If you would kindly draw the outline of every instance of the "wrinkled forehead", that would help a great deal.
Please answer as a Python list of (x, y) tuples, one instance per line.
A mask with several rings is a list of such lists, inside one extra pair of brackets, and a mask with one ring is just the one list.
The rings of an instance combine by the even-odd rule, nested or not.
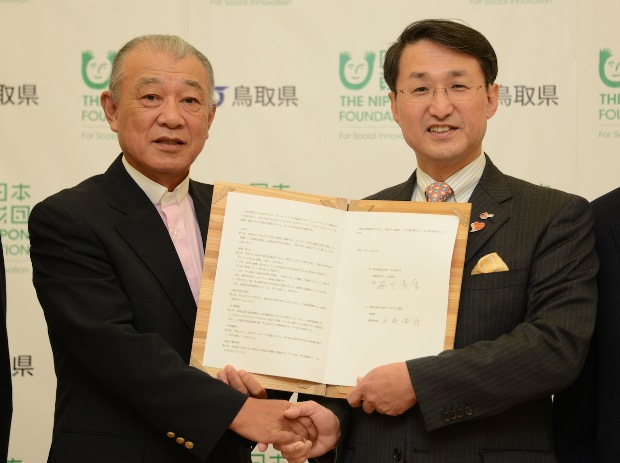
[[(149, 75), (148, 73), (138, 78), (135, 83), (135, 88), (139, 89), (162, 86), (168, 83), (173, 83), (183, 87), (183, 86), (194, 89), (198, 91), (204, 92), (208, 91), (204, 88), (205, 82), (190, 78), (186, 78), (182, 75), (174, 75), (170, 76), (157, 74)], [(176, 80), (175, 77), (179, 77)]]
[(123, 79), (131, 86), (140, 87), (151, 85), (162, 85), (168, 83), (175, 83), (185, 85), (208, 92), (209, 80), (205, 66), (195, 55), (188, 54), (179, 59), (170, 53), (155, 51), (146, 46), (142, 46), (128, 53), (123, 64)]

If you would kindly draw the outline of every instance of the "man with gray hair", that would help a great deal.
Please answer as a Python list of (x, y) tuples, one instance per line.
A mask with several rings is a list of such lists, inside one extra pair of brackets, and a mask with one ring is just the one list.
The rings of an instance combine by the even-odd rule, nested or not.
[(34, 207), (29, 222), (34, 285), (46, 318), (58, 378), (53, 436), (48, 463), (117, 463), (250, 462), (252, 442), (288, 444), (317, 436), (309, 419), (287, 419), (282, 414), (291, 405), (288, 401), (251, 398), (189, 365), (213, 186), (190, 180), (189, 168), (202, 150), (215, 114), (213, 71), (207, 57), (177, 36), (141, 36), (127, 43), (115, 57), (109, 91), (102, 92), (101, 102), (111, 129), (117, 133), (122, 152), (105, 172), (48, 198)]

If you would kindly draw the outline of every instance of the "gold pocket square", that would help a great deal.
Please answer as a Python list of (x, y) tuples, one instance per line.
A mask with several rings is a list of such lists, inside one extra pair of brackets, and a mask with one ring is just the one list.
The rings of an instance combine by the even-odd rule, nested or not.
[(472, 271), (470, 275), (484, 274), (489, 273), (509, 271), (508, 267), (496, 252), (486, 255), (480, 259)]

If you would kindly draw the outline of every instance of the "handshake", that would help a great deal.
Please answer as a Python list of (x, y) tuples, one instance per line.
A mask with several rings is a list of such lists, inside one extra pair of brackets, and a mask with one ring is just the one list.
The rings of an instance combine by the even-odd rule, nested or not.
[(313, 401), (294, 403), (283, 400), (267, 400), (267, 392), (247, 371), (236, 369), (229, 365), (218, 373), (217, 378), (249, 397), (229, 427), (233, 431), (250, 440), (257, 442), (261, 451), (265, 451), (268, 444), (272, 444), (291, 463), (301, 463), (310, 458), (320, 456), (335, 447), (340, 437), (340, 424), (338, 418), (328, 409)]
[[(300, 463), (310, 458), (321, 456), (336, 446), (341, 434), (339, 419), (328, 409), (313, 401), (309, 401), (293, 404), (284, 400), (267, 400), (267, 392), (247, 371), (236, 369), (229, 365), (218, 373), (218, 378), (249, 397), (229, 427), (239, 435), (259, 443), (259, 450), (264, 451), (270, 443), (291, 463)], [(363, 411), (369, 414), (376, 412), (394, 417), (405, 412), (418, 402), (405, 361), (376, 367), (357, 380), (357, 384), (346, 397), (350, 407), (361, 407)]]

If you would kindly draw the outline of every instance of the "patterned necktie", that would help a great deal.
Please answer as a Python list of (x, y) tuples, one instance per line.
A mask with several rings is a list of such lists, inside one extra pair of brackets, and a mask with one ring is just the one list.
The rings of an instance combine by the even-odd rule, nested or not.
[(447, 183), (443, 182), (436, 182), (431, 184), (426, 188), (425, 193), (428, 202), (445, 202), (449, 196), (453, 194), (453, 190), (451, 188)]

